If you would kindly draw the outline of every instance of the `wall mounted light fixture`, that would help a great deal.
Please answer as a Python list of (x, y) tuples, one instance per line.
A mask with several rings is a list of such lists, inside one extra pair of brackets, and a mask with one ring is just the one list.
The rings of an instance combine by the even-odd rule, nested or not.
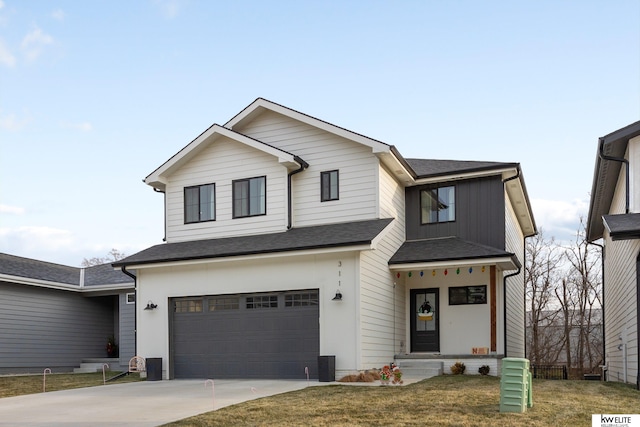
[(334, 298), (331, 299), (334, 301), (341, 301), (342, 299), (342, 292), (341, 294), (340, 290), (337, 290), (335, 295)]
[(153, 310), (157, 308), (157, 305), (153, 303), (153, 302), (149, 300), (144, 310)]

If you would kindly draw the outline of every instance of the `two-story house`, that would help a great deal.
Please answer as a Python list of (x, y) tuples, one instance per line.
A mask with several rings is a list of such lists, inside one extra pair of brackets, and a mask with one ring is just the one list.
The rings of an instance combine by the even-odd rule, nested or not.
[(602, 239), (604, 264), (603, 269), (603, 305), (604, 345), (606, 376), (608, 380), (633, 384), (640, 390), (640, 360), (638, 346), (640, 331), (639, 313), (640, 308), (640, 122), (639, 121), (599, 138), (587, 225), (587, 240), (593, 242)]
[(162, 359), (164, 378), (298, 378), (318, 376), (318, 356), (335, 356), (336, 376), (382, 366), (399, 357), (428, 357), (448, 366), (460, 359), (490, 365), (496, 375), (502, 356), (524, 357), (524, 239), (537, 232), (520, 167), (518, 163), (420, 160), (403, 158), (397, 148), (269, 101), (259, 98), (222, 126), (214, 124), (145, 178), (145, 182), (165, 197), (165, 243), (146, 249), (113, 265), (126, 271), (137, 271), (137, 355)]

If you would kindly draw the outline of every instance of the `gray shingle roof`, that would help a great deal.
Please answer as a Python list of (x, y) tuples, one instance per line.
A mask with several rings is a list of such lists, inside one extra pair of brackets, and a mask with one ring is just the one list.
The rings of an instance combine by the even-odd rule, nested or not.
[[(69, 285), (80, 286), (81, 268), (74, 267), (41, 261), (33, 259), (15, 256), (4, 253), (0, 253), (0, 274), (20, 277), (28, 279), (33, 279)], [(119, 271), (114, 270), (109, 263), (90, 267), (85, 269), (84, 286), (90, 286), (124, 284), (133, 284), (133, 279)]]
[(111, 264), (96, 265), (98, 266), (87, 267), (85, 270), (85, 274), (84, 285), (88, 287), (93, 286), (123, 284), (129, 284), (133, 285), (133, 279), (120, 271), (114, 269)]
[(634, 213), (630, 214), (603, 215), (604, 224), (607, 228), (611, 236), (612, 240), (618, 240), (635, 239), (640, 238), (640, 213)]
[(80, 277), (80, 269), (72, 267), (15, 256), (3, 253), (0, 253), (0, 274), (41, 280), (72, 285), (79, 285)]
[(455, 237), (448, 237), (446, 238), (439, 238), (409, 241), (405, 242), (392, 257), (389, 262), (390, 265), (397, 264), (415, 263), (472, 259), (503, 257), (510, 257), (515, 259), (514, 254), (500, 249), (468, 241)]
[(149, 248), (113, 264), (115, 266), (149, 264), (164, 262), (179, 261), (272, 253), (292, 251), (368, 244), (394, 220), (390, 218), (327, 225), (293, 228), (284, 232), (276, 233), (203, 240), (161, 244)]
[(417, 159), (406, 159), (407, 162), (414, 171), (418, 178), (422, 178), (448, 175), (458, 173), (466, 173), (477, 172), (496, 169), (510, 168), (517, 167), (517, 163), (488, 162), (478, 161), (437, 160), (427, 159)]

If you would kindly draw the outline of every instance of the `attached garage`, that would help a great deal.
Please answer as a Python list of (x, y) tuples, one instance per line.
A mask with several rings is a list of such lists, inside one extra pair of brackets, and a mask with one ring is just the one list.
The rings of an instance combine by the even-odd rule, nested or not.
[(319, 334), (319, 290), (304, 290), (253, 294), (217, 295), (171, 299), (171, 354), (173, 378), (230, 378), (299, 379), (306, 378), (305, 367), (309, 372), (310, 378), (318, 378)]

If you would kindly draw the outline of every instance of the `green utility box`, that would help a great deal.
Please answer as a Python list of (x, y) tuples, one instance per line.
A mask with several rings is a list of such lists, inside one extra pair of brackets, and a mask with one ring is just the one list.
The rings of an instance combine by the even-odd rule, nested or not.
[(533, 407), (532, 390), (532, 380), (529, 368), (529, 360), (522, 358), (503, 358), (502, 361), (500, 391), (500, 412), (517, 412), (522, 413), (526, 411), (527, 407)]

